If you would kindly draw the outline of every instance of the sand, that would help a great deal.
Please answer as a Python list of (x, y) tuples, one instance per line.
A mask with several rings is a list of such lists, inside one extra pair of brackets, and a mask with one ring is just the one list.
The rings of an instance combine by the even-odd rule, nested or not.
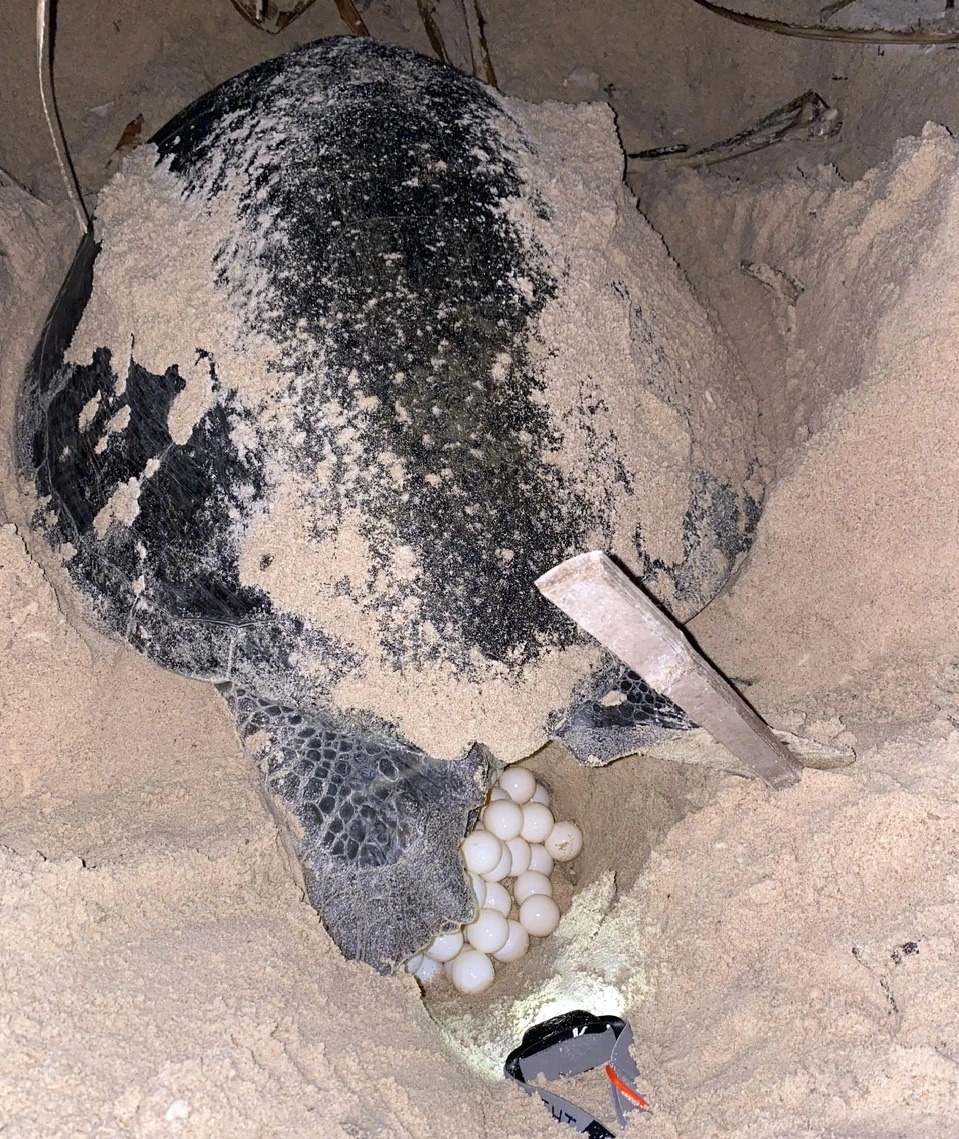
[[(296, 887), (223, 704), (210, 688), (165, 673), (77, 624), (54, 567), (30, 540), (6, 442), (0, 456), (0, 860), (0, 1125), (5, 1136), (562, 1135), (541, 1106), (494, 1076), (497, 1064), (528, 1021), (579, 1002), (628, 1016), (651, 1112), (627, 1130), (642, 1136), (944, 1136), (959, 1133), (959, 1004), (954, 983), (959, 927), (959, 674), (954, 345), (959, 303), (959, 150), (930, 120), (959, 126), (951, 56), (778, 42), (680, 4), (608, 5), (601, 20), (566, 0), (515, 5), (486, 3), (491, 52), (504, 90), (526, 98), (613, 99), (626, 149), (686, 137), (705, 144), (813, 85), (842, 103), (847, 125), (837, 141), (779, 147), (704, 175), (631, 168), (630, 180), (654, 226), (739, 353), (756, 393), (774, 483), (753, 550), (732, 588), (691, 625), (701, 645), (777, 727), (856, 748), (856, 763), (835, 771), (807, 771), (799, 787), (776, 795), (738, 777), (650, 758), (586, 772), (552, 747), (531, 762), (551, 782), (561, 814), (581, 823), (588, 845), (561, 888), (568, 915), (552, 944), (532, 954), (485, 996), (469, 1001), (439, 987), (423, 1001), (412, 978), (383, 978), (341, 959)], [(157, 0), (130, 15), (118, 5), (61, 5), (58, 92), (85, 191), (101, 187), (125, 124), (143, 111), (147, 133), (215, 81), (291, 44), (340, 31), (332, 5), (317, 4), (278, 39), (249, 28), (225, 2), (176, 16)], [(0, 178), (0, 418), (9, 441), (15, 384), (76, 242), (69, 210), (41, 204)], [(30, 12), (0, 14), (7, 59), (0, 166), (48, 203), (62, 202), (30, 83)], [(392, 0), (365, 13), (377, 34), (428, 50), (411, 2)], [(791, 275), (805, 288), (794, 305), (738, 268), (743, 258)]]

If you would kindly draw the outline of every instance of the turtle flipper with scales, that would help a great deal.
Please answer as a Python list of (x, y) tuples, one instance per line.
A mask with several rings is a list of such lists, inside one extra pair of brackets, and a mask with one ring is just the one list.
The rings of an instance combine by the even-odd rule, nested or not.
[(380, 965), (400, 962), (427, 944), (445, 923), (460, 924), (474, 913), (474, 901), (459, 862), (458, 846), (467, 828), (467, 812), (483, 803), (496, 764), (482, 745), (474, 745), (465, 760), (451, 763), (437, 760), (379, 734), (328, 727), (315, 717), (307, 720), (295, 709), (280, 707), (224, 684), (220, 686), (236, 719), (241, 738), (256, 753), (255, 733), (262, 732), (269, 741), (259, 760), (266, 799), (303, 873), (306, 891), (347, 956)]
[[(96, 238), (86, 237), (56, 301), (27, 374), (17, 416), (19, 467), (37, 496), (35, 525), (61, 555), (90, 620), (168, 669), (218, 685), (233, 711), (244, 747), (260, 768), (266, 797), (301, 865), (307, 892), (342, 951), (385, 971), (476, 911), (457, 852), (500, 762), (518, 760), (551, 738), (564, 741), (583, 762), (608, 762), (655, 736), (690, 727), (684, 715), (592, 644), (535, 592), (534, 579), (562, 559), (598, 544), (614, 552), (682, 620), (712, 598), (749, 544), (760, 501), (750, 431), (735, 379), (707, 359), (709, 410), (698, 400), (695, 369), (669, 361), (669, 323), (709, 329), (645, 222), (635, 215), (639, 267), (585, 268), (548, 245), (563, 240), (562, 205), (542, 153), (552, 135), (524, 106), (416, 53), (365, 39), (337, 38), (309, 45), (237, 76), (192, 104), (133, 156), (100, 197)], [(655, 472), (659, 437), (607, 408), (601, 376), (584, 375), (577, 398), (550, 377), (564, 351), (549, 341), (549, 320), (592, 272), (595, 304), (623, 313), (632, 330), (616, 385), (633, 399), (658, 399), (682, 445), (668, 461), (684, 491), (673, 506), (676, 540), (653, 548), (660, 493), (645, 486), (634, 443), (645, 442)], [(603, 332), (583, 314), (582, 341), (602, 347)], [(578, 168), (587, 180), (597, 164), (585, 155)], [(555, 108), (551, 115), (590, 115), (589, 109)], [(660, 283), (643, 292), (645, 272)]]

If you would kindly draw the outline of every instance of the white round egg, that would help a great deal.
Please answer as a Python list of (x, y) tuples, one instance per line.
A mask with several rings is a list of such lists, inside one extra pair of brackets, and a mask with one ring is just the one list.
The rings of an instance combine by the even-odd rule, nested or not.
[(486, 880), (490, 882), (498, 882), (511, 874), (512, 866), (512, 858), (508, 846), (501, 844), (502, 855), (498, 863), (492, 870), (488, 871), (483, 875)]
[(443, 965), (431, 957), (427, 956), (423, 956), (422, 961), (413, 975), (422, 983), (426, 984), (432, 981), (443, 969)]
[(490, 792), (490, 802), (509, 799), (509, 796), (505, 790), (499, 785), (494, 785)]
[(495, 910), (504, 916), (508, 916), (511, 908), (511, 898), (508, 890), (499, 882), (492, 882), (486, 883), (486, 897), (484, 903), (484, 908)]
[(557, 822), (543, 844), (546, 850), (556, 862), (566, 862), (571, 861), (577, 857), (583, 848), (583, 835), (581, 830), (574, 822)]
[(423, 960), (423, 953), (412, 955), (405, 963), (405, 971), (410, 974), (415, 974)]
[(517, 877), (513, 885), (513, 895), (518, 905), (522, 905), (527, 898), (535, 894), (540, 894), (552, 897), (552, 885), (549, 878), (545, 875), (535, 871), (529, 870)]
[(519, 921), (509, 920), (509, 936), (504, 946), (493, 955), (496, 960), (506, 963), (518, 960), (528, 952), (529, 946), (529, 934)]
[(506, 841), (506, 844), (510, 852), (512, 861), (511, 866), (511, 874), (516, 877), (530, 868), (530, 844), (520, 837)]
[(487, 883), (482, 877), (470, 871), (469, 876), (471, 888), (476, 900), (477, 908), (481, 908), (485, 904), (487, 889)]
[(503, 842), (518, 837), (524, 824), (524, 816), (522, 807), (508, 799), (491, 802), (486, 807), (482, 814), (482, 821), (487, 831), (493, 834)]
[(474, 830), (460, 843), (460, 848), (467, 870), (480, 875), (485, 875), (499, 863), (503, 856), (503, 845), (496, 836), (485, 830), (478, 831)]
[(477, 993), (487, 989), (494, 979), (494, 967), (488, 955), (474, 949), (469, 949), (460, 954), (451, 965), (449, 972), (453, 984), (458, 991), (468, 994)]
[(437, 935), (424, 952), (435, 961), (442, 963), (450, 960), (458, 954), (463, 946), (463, 933), (457, 930), (447, 933)]
[(530, 859), (528, 869), (537, 871), (549, 877), (552, 873), (554, 868), (554, 861), (552, 857), (542, 844), (530, 844)]
[(526, 803), (522, 809), (524, 818), (520, 836), (530, 843), (542, 843), (551, 832), (554, 826), (554, 819), (552, 813), (548, 807), (542, 804), (534, 803)]
[(508, 920), (503, 914), (491, 909), (482, 909), (476, 919), (464, 927), (465, 938), (473, 948), (484, 953), (494, 953), (504, 947), (509, 935)]
[(512, 766), (506, 768), (499, 778), (498, 783), (514, 803), (522, 805), (528, 802), (534, 794), (537, 785), (535, 778), (531, 772), (524, 768), (517, 766)]
[(537, 781), (535, 786), (535, 790), (531, 797), (530, 801), (548, 806), (550, 802), (550, 795), (546, 787)]
[(521, 904), (519, 912), (519, 920), (523, 927), (531, 936), (540, 937), (545, 937), (554, 932), (558, 925), (560, 917), (560, 912), (556, 903), (551, 897), (541, 894), (532, 894)]

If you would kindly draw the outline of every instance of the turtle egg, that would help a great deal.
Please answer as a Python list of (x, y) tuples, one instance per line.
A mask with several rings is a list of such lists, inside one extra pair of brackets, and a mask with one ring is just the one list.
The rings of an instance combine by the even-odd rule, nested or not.
[(525, 928), (518, 921), (508, 920), (509, 936), (504, 946), (493, 954), (495, 959), (504, 963), (518, 960), (529, 951), (529, 935)]
[(482, 821), (487, 831), (493, 834), (502, 841), (507, 841), (519, 836), (524, 823), (523, 809), (509, 799), (492, 802), (483, 810)]
[(510, 799), (507, 793), (500, 785), (494, 785), (491, 790), (489, 796), (490, 802)]
[(551, 832), (554, 826), (554, 819), (552, 813), (545, 804), (528, 803), (522, 808), (524, 819), (520, 837), (531, 843), (541, 843)]
[(421, 982), (425, 984), (431, 982), (443, 969), (443, 965), (431, 957), (427, 956), (423, 956), (420, 964), (413, 975)]
[(453, 984), (458, 991), (469, 994), (481, 992), (492, 983), (494, 976), (494, 968), (489, 956), (474, 949), (466, 950), (455, 959), (450, 968), (450, 976)]
[(466, 939), (473, 948), (484, 953), (493, 953), (503, 948), (509, 938), (509, 930), (507, 918), (503, 914), (491, 909), (482, 909), (478, 917), (464, 928)]
[(494, 868), (483, 875), (488, 881), (498, 882), (512, 873), (512, 858), (508, 847), (504, 844), (500, 844), (502, 854), (500, 860)]
[(567, 862), (576, 858), (583, 848), (583, 837), (582, 832), (576, 824), (571, 822), (558, 822), (543, 844), (547, 852), (558, 862)]
[(543, 784), (537, 782), (535, 790), (530, 800), (532, 802), (542, 804), (548, 806), (550, 801), (550, 794)]
[(450, 960), (458, 954), (463, 946), (463, 933), (458, 930), (449, 933), (437, 935), (424, 952), (436, 962), (442, 963)]
[(506, 769), (499, 778), (499, 785), (514, 803), (521, 805), (527, 803), (533, 795), (537, 785), (533, 774), (525, 768), (514, 766)]
[(530, 859), (528, 869), (537, 871), (549, 877), (552, 873), (554, 868), (554, 859), (542, 844), (530, 844)]
[(494, 835), (486, 831), (478, 831), (474, 830), (462, 840), (460, 847), (467, 870), (480, 875), (485, 875), (496, 867), (503, 857), (503, 846), (499, 839)]
[(469, 875), (471, 888), (476, 900), (477, 908), (481, 908), (485, 904), (487, 893), (487, 882), (480, 876), (471, 872)]
[(531, 936), (540, 937), (546, 937), (556, 929), (559, 922), (560, 912), (556, 903), (551, 897), (541, 894), (532, 894), (520, 905), (519, 920), (523, 927)]
[(508, 890), (498, 882), (490, 882), (486, 884), (486, 895), (483, 906), (498, 912), (504, 916), (508, 916), (511, 908), (511, 899)]
[(421, 952), (412, 956), (405, 962), (405, 971), (410, 974), (415, 974), (422, 963), (424, 956)]
[(511, 872), (512, 876), (518, 876), (530, 868), (531, 847), (521, 836), (507, 841), (506, 845), (510, 852), (512, 861)]
[(513, 894), (517, 904), (521, 906), (526, 899), (533, 895), (539, 895), (552, 896), (552, 886), (549, 878), (544, 874), (529, 870), (517, 877), (513, 886)]

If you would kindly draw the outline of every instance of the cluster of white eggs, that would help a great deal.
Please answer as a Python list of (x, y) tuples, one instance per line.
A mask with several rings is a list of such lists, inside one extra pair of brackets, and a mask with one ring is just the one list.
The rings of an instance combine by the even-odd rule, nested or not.
[(475, 919), (460, 930), (438, 935), (423, 952), (408, 960), (406, 970), (426, 984), (445, 970), (456, 989), (467, 994), (485, 990), (494, 980), (494, 962), (505, 963), (520, 959), (529, 949), (531, 937), (543, 938), (551, 934), (559, 924), (560, 911), (552, 896), (551, 876), (555, 863), (574, 860), (583, 848), (583, 834), (574, 822), (555, 822), (546, 788), (525, 768), (509, 767), (500, 775), (476, 826), (459, 847), (479, 908)]

